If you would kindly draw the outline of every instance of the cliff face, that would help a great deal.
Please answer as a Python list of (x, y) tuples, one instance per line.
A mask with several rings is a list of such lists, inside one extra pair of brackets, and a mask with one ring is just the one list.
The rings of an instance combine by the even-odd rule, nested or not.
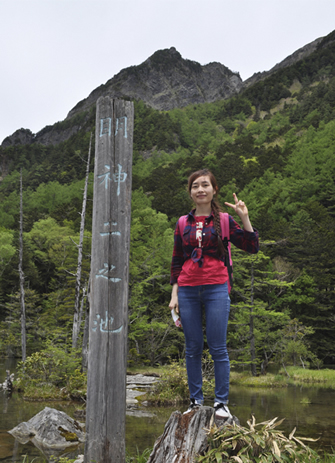
[(16, 145), (21, 145), (28, 144), (32, 143), (34, 139), (34, 135), (29, 129), (25, 129), (21, 128), (21, 129), (16, 130), (12, 135), (5, 138), (2, 143), (1, 147), (6, 147)]
[(68, 118), (83, 110), (92, 106), (101, 95), (108, 95), (114, 98), (120, 98), (141, 99), (154, 109), (167, 110), (192, 104), (217, 101), (215, 100), (228, 98), (241, 89), (242, 81), (239, 74), (233, 72), (220, 63), (211, 63), (203, 66), (196, 62), (183, 59), (178, 51), (173, 48), (158, 51), (139, 66), (134, 66), (124, 69), (105, 84), (94, 90), (87, 98), (76, 105), (68, 114)]
[(79, 131), (88, 116), (83, 115), (85, 111), (92, 109), (99, 97), (107, 94), (113, 98), (140, 99), (153, 108), (159, 110), (168, 110), (189, 105), (226, 99), (283, 68), (287, 67), (308, 56), (317, 50), (319, 46), (328, 46), (334, 39), (331, 33), (327, 42), (326, 38), (320, 38), (301, 48), (268, 71), (257, 73), (242, 83), (239, 73), (234, 73), (222, 64), (215, 62), (203, 66), (194, 61), (183, 59), (179, 52), (174, 48), (157, 51), (140, 65), (127, 68), (122, 70), (105, 84), (98, 87), (85, 99), (78, 103), (68, 114), (67, 118), (62, 122), (46, 127), (35, 135), (27, 129), (21, 129), (5, 139), (1, 146), (5, 147), (20, 144), (40, 143), (44, 145), (57, 144), (66, 140)]

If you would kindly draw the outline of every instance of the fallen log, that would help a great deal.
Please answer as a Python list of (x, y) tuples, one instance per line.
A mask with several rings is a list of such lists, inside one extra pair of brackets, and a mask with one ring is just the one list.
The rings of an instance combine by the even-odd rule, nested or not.
[(234, 415), (231, 419), (224, 421), (215, 421), (214, 408), (204, 406), (196, 409), (186, 414), (176, 411), (172, 413), (165, 426), (163, 433), (156, 441), (147, 463), (194, 463), (196, 456), (205, 452), (208, 445), (207, 440), (206, 429), (209, 429), (214, 423), (219, 426), (235, 422), (239, 424), (238, 419)]

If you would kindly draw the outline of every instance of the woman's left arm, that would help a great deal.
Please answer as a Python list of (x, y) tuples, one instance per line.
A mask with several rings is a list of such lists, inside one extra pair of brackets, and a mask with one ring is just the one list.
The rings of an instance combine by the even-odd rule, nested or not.
[(239, 248), (249, 253), (253, 254), (258, 252), (259, 248), (259, 238), (258, 231), (252, 227), (249, 217), (247, 208), (244, 202), (238, 199), (235, 193), (234, 194), (235, 205), (227, 202), (225, 204), (230, 207), (234, 210), (241, 220), (243, 225), (243, 229), (239, 226), (237, 222), (230, 216), (230, 239), (233, 244)]

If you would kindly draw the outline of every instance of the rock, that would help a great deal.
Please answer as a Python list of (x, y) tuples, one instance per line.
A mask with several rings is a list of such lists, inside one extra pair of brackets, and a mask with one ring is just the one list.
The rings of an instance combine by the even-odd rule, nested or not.
[(34, 140), (34, 134), (28, 129), (21, 128), (21, 129), (16, 130), (12, 135), (5, 138), (2, 143), (1, 147), (6, 147), (16, 145), (20, 145), (31, 144)]
[(85, 435), (82, 426), (76, 421), (71, 418), (65, 413), (61, 411), (46, 407), (27, 422), (23, 422), (8, 432), (21, 443), (24, 444), (30, 441), (45, 454), (55, 454), (55, 452), (61, 452), (70, 447), (76, 446), (85, 441)]
[[(214, 409), (211, 407), (204, 406), (186, 414), (182, 414), (178, 411), (172, 413), (170, 418), (166, 424), (163, 434), (156, 441), (147, 463), (193, 463), (197, 455), (204, 453), (208, 445), (207, 440), (206, 429), (209, 429), (214, 423)], [(219, 426), (230, 424), (234, 422), (238, 423), (238, 419), (234, 417), (228, 421), (216, 423)]]
[(135, 408), (127, 408), (126, 413), (127, 416), (130, 416), (138, 418), (151, 418), (155, 416), (155, 414), (144, 410), (139, 409), (138, 407), (133, 407)]
[(22, 444), (26, 444), (29, 440), (35, 436), (35, 433), (27, 422), (23, 422), (8, 432), (16, 439)]
[(84, 455), (78, 455), (77, 459), (72, 463), (83, 463), (84, 459)]
[(130, 389), (129, 390), (127, 386), (126, 397), (126, 399), (127, 407), (138, 403), (137, 397), (138, 397), (145, 394), (145, 391), (141, 391)]
[(138, 66), (132, 66), (122, 70), (105, 84), (98, 87), (85, 99), (81, 101), (68, 113), (67, 120), (79, 113), (92, 107), (100, 96), (108, 95), (114, 98), (123, 98), (140, 99), (153, 108), (160, 110), (168, 110), (178, 107), (207, 102), (211, 102), (228, 98), (234, 94), (239, 92), (242, 86), (242, 79), (238, 73), (232, 71), (222, 64), (217, 62), (202, 65), (197, 62), (182, 58), (181, 54), (172, 46), (170, 49), (159, 50)]
[(147, 376), (138, 374), (136, 375), (127, 375), (127, 388), (126, 392), (127, 412), (128, 414), (128, 409), (133, 407), (138, 404), (137, 397), (143, 395), (151, 388), (153, 384), (159, 380), (159, 378), (152, 376)]
[(134, 384), (140, 386), (150, 386), (159, 380), (159, 377), (154, 376), (150, 376), (139, 374), (135, 374), (137, 375), (127, 375), (127, 388), (129, 384), (133, 386)]

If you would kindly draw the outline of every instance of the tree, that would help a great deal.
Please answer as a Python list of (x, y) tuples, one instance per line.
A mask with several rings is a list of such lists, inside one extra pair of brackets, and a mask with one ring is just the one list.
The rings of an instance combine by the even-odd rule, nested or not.
[(13, 241), (14, 235), (13, 231), (5, 229), (4, 227), (0, 227), (0, 279), (3, 274), (9, 264), (10, 265), (12, 259), (16, 252), (16, 250), (13, 245)]
[[(4, 311), (3, 309), (4, 319), (0, 323), (0, 353), (5, 356), (14, 357), (22, 356), (21, 327), (21, 293), (18, 291), (8, 296), (8, 300), (4, 305)], [(29, 355), (42, 347), (45, 340), (46, 330), (41, 317), (42, 310), (41, 297), (36, 291), (26, 288), (25, 293), (26, 330), (26, 350)]]
[(141, 190), (133, 191), (132, 200), (132, 213), (130, 259), (130, 290), (129, 313), (129, 342), (130, 360), (134, 362), (148, 362), (153, 365), (166, 359), (171, 355), (179, 354), (180, 334), (174, 326), (168, 306), (171, 288), (169, 283), (171, 256), (173, 245), (173, 231), (168, 222), (166, 215), (157, 212), (151, 208), (151, 200)]
[[(25, 233), (25, 242), (31, 256), (30, 266), (34, 266), (38, 279), (36, 283), (32, 282), (31, 286), (41, 293), (41, 287), (45, 294), (43, 303), (44, 309), (39, 321), (44, 324), (45, 329), (52, 338), (59, 338), (67, 342), (70, 334), (72, 344), (73, 314), (73, 304), (75, 292), (76, 270), (78, 263), (78, 251), (74, 242), (78, 242), (79, 238), (73, 231), (70, 226), (61, 226), (54, 219), (50, 218), (36, 222), (30, 232)], [(91, 234), (86, 231), (83, 243), (82, 277), (87, 283), (89, 276), (89, 260), (91, 241)]]
[(282, 332), (282, 336), (280, 344), (280, 350), (278, 348), (277, 357), (285, 369), (285, 364), (291, 364), (295, 367), (299, 362), (304, 369), (307, 359), (309, 359), (314, 363), (318, 364), (316, 355), (310, 351), (308, 342), (306, 336), (314, 333), (314, 330), (310, 327), (305, 326), (296, 319), (291, 319)]
[[(88, 156), (85, 183), (81, 216), (80, 232), (78, 248), (78, 262), (76, 276), (75, 294), (74, 313), (73, 321), (72, 340), (72, 347), (75, 348), (77, 347), (78, 335), (80, 330), (81, 320), (81, 316), (82, 312), (79, 308), (80, 301), (81, 285), (82, 256), (83, 245), (85, 226), (86, 207), (87, 199), (87, 191), (88, 187), (89, 173), (91, 153), (92, 133), (91, 133)], [(85, 297), (83, 294), (83, 300)]]
[(282, 328), (289, 319), (288, 313), (280, 307), (276, 307), (276, 300), (289, 284), (280, 279), (280, 273), (275, 270), (269, 257), (260, 250), (257, 255), (250, 255), (233, 247), (234, 271), (234, 283), (232, 295), (230, 329), (228, 329), (228, 346), (233, 358), (233, 363), (250, 365), (253, 377), (257, 374), (257, 368), (261, 363), (263, 374), (271, 358), (275, 354), (280, 337)]

